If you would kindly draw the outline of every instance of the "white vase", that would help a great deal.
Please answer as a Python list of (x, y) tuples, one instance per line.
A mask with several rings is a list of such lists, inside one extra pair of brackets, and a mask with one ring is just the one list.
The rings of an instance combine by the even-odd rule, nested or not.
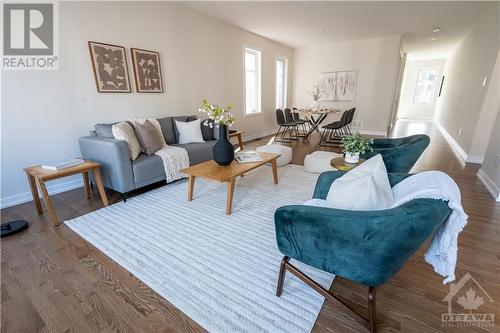
[(355, 164), (359, 162), (359, 152), (357, 153), (352, 153), (346, 152), (345, 155), (345, 161), (346, 163)]

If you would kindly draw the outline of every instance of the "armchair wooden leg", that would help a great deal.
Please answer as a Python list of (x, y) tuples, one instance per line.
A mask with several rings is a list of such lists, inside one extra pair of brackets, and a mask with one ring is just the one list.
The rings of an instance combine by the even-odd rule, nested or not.
[(369, 287), (368, 294), (368, 299), (369, 317), (370, 331), (371, 333), (375, 333), (377, 332), (376, 323), (376, 288), (374, 287)]
[(278, 281), (277, 286), (276, 296), (279, 297), (280, 297), (283, 291), (284, 280), (285, 278), (286, 269), (285, 264), (291, 259), (287, 256), (284, 256), (282, 259), (280, 266)]

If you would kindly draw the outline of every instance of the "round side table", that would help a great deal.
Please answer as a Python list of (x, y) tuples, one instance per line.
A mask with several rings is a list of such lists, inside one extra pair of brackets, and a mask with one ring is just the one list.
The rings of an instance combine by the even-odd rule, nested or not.
[(359, 159), (358, 163), (353, 164), (349, 163), (346, 163), (344, 157), (339, 157), (331, 159), (330, 164), (331, 166), (340, 171), (348, 171), (358, 166), (367, 160), (363, 159)]

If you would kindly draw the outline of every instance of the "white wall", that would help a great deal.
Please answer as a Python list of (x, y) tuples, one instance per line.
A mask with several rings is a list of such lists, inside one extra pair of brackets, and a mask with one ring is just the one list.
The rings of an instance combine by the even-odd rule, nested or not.
[[(306, 92), (311, 90), (316, 81), (316, 73), (347, 70), (358, 70), (356, 94), (354, 102), (323, 102), (322, 106), (329, 106), (344, 110), (356, 106), (355, 120), (362, 120), (362, 132), (382, 135), (386, 132), (391, 114), (400, 48), (400, 34), (386, 37), (368, 39), (325, 45), (307, 47), (295, 49), (294, 58), (294, 84), (293, 105), (297, 107), (306, 107), (312, 105), (312, 97)], [(325, 124), (333, 119), (326, 119)]]
[[(435, 105), (437, 100), (442, 77), (442, 73), (445, 61), (444, 59), (434, 59), (432, 60), (408, 60), (406, 64), (401, 91), (400, 101), (398, 113), (398, 118), (409, 119), (428, 120), (432, 120), (434, 116)], [(413, 104), (415, 90), (419, 71), (422, 69), (431, 69), (434, 68), (438, 69), (433, 90), (433, 99), (431, 104)]]
[[(499, 48), (500, 42), (500, 4), (497, 3), (493, 9), (485, 14), (476, 27), (457, 47), (446, 62), (444, 74), (445, 80), (441, 96), (438, 100), (436, 108), (436, 121), (449, 135), (456, 144), (457, 148), (466, 161), (471, 162), (481, 163), (486, 149), (486, 143), (489, 139), (497, 111), (491, 108), (483, 109), (483, 104), (488, 87), (491, 81), (491, 76)], [(483, 86), (483, 79), (488, 77), (488, 83)]]
[(499, 50), (497, 57), (493, 73), (485, 100), (483, 105), (483, 109), (481, 115), (487, 114), (487, 115), (496, 113), (496, 120), (494, 119), (488, 120), (493, 126), (489, 143), (480, 143), (485, 149), (486, 152), (483, 163), (479, 171), (478, 176), (491, 193), (493, 197), (500, 201), (500, 52)]
[[(158, 117), (170, 115), (186, 115), (196, 113), (202, 98), (207, 97), (211, 102), (233, 105), (237, 120), (234, 127), (246, 131), (247, 137), (257, 136), (275, 129), (275, 54), (289, 57), (289, 74), (293, 66), (293, 50), (287, 47), (171, 3), (150, 2), (146, 3), (132, 2), (61, 2), (59, 10), (60, 67), (58, 71), (30, 71), (2, 72), (2, 85), (1, 146), (2, 150), (1, 173), (1, 206), (9, 205), (29, 200), (29, 187), (21, 168), (35, 164), (47, 163), (79, 156), (78, 137), (86, 135), (97, 122), (112, 122), (135, 117)], [(133, 87), (129, 47), (136, 47), (160, 51), (166, 93), (158, 94), (101, 94), (96, 91), (87, 45), (88, 40), (100, 41), (125, 46), (129, 63), (129, 73)], [(262, 50), (262, 116), (243, 117), (243, 44), (252, 45)], [(81, 186), (80, 178), (74, 177), (51, 183), (48, 191), (55, 192)], [(288, 88), (292, 89), (292, 75), (289, 75)]]

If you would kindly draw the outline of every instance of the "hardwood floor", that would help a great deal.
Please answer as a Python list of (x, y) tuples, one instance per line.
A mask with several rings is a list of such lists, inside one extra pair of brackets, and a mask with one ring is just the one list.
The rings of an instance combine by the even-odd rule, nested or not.
[[(38, 216), (32, 202), (1, 210), (1, 222), (22, 218), (30, 221), (30, 228), (25, 232), (1, 241), (1, 332), (111, 332), (198, 332), (204, 329), (125, 270), (83, 240), (64, 225), (53, 227), (47, 214)], [(408, 135), (417, 132), (431, 135), (431, 143), (412, 171), (441, 170), (452, 176), (461, 189), (463, 206), (469, 217), (469, 222), (459, 239), (459, 250), (456, 274), (457, 280), (469, 271), (493, 300), (480, 306), (480, 312), (495, 314), (496, 322), (494, 327), (476, 328), (442, 327), (441, 314), (447, 312), (447, 303), (442, 301), (450, 287), (442, 285), (442, 280), (423, 259), (424, 247), (386, 284), (377, 289), (378, 332), (500, 332), (500, 204), (495, 202), (476, 176), (479, 165), (461, 163), (434, 125), (430, 123), (399, 122), (393, 132), (394, 137)], [(53, 196), (53, 203), (60, 219), (64, 221), (103, 207), (95, 189), (91, 200), (85, 200), (82, 188)], [(314, 332), (363, 332), (362, 327), (329, 304), (325, 303), (314, 327)], [(349, 301), (353, 307), (366, 314), (366, 300), (367, 288), (336, 278), (332, 286), (333, 292)], [(293, 163), (302, 164), (305, 155), (318, 149), (316, 136), (308, 142), (293, 142)], [(268, 138), (247, 143), (246, 147), (251, 148), (267, 143)], [(120, 200), (120, 195), (109, 192), (108, 196), (110, 203)]]

